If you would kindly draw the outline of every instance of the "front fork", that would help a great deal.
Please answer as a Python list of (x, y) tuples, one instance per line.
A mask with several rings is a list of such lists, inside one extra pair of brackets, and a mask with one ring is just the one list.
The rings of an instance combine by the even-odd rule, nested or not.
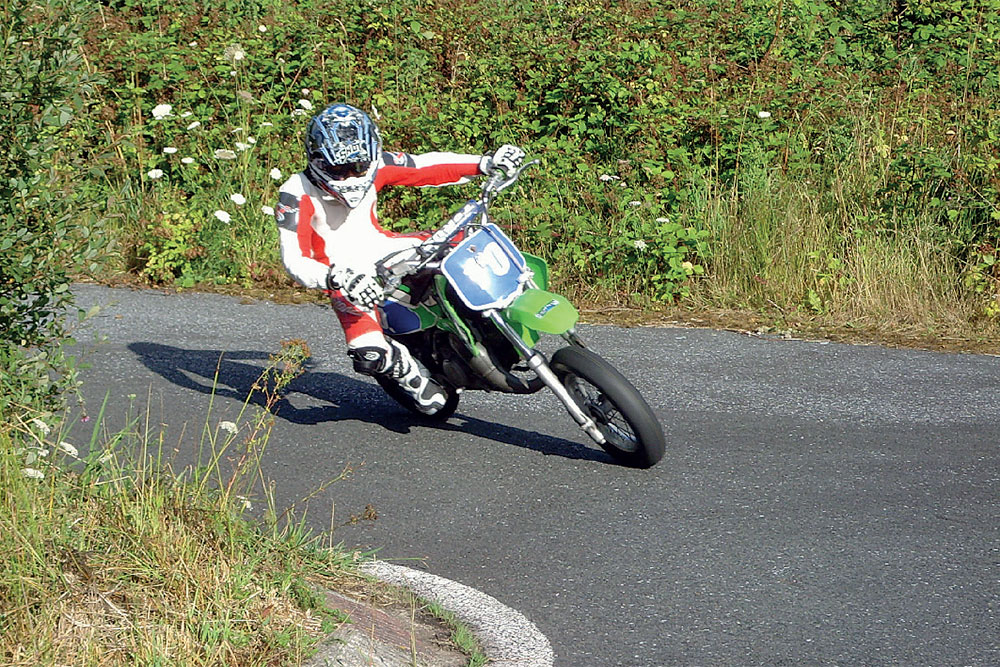
[[(530, 368), (552, 391), (564, 405), (569, 413), (585, 432), (596, 442), (602, 445), (606, 443), (606, 439), (590, 416), (581, 409), (549, 366), (543, 354), (528, 346), (517, 333), (495, 309), (484, 313), (511, 342), (515, 346)], [(583, 347), (582, 343), (574, 333), (569, 332), (566, 337), (571, 343)]]

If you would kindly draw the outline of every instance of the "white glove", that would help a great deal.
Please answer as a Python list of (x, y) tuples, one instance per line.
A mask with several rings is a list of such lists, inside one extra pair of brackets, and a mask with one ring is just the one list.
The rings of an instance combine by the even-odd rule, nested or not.
[(357, 306), (365, 310), (373, 310), (383, 299), (383, 290), (376, 278), (368, 274), (356, 272), (349, 267), (339, 268), (331, 265), (327, 279), (327, 285), (332, 290), (339, 290), (350, 301)]
[(509, 175), (521, 165), (525, 156), (525, 152), (520, 148), (513, 145), (507, 144), (502, 146), (491, 156), (487, 155), (482, 158), (480, 165), (480, 171), (486, 175), (491, 175), (498, 169), (502, 170), (505, 174)]

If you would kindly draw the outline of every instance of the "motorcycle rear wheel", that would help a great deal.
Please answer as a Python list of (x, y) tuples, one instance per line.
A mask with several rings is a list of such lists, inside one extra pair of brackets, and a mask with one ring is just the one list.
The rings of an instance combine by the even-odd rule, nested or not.
[(612, 365), (596, 354), (582, 347), (570, 346), (556, 350), (549, 365), (579, 408), (593, 419), (607, 442), (600, 445), (619, 462), (630, 467), (648, 468), (654, 465), (665, 455), (665, 438), (660, 424), (652, 410), (635, 387)]
[(447, 384), (441, 383), (447, 397), (445, 405), (431, 415), (420, 410), (413, 398), (403, 391), (395, 380), (382, 376), (375, 376), (376, 380), (386, 393), (398, 403), (414, 414), (424, 419), (434, 422), (442, 422), (448, 419), (456, 410), (460, 397), (459, 391)]

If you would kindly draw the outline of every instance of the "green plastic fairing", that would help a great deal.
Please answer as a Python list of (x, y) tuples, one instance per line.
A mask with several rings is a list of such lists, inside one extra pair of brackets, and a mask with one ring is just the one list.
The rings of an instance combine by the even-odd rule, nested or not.
[(452, 304), (448, 300), (446, 294), (447, 280), (441, 273), (434, 276), (436, 290), (439, 304), (447, 317), (439, 320), (439, 326), (444, 329), (453, 331), (460, 337), (474, 356), (481, 354), (476, 342), (475, 337), (459, 315)]
[(541, 258), (528, 253), (522, 252), (528, 267), (533, 273), (533, 279), (538, 288), (545, 289), (548, 287), (548, 270), (546, 262)]
[(577, 322), (579, 317), (578, 310), (564, 297), (541, 289), (528, 289), (511, 304), (504, 313), (505, 318), (510, 322), (519, 324), (525, 328), (531, 330), (556, 335), (560, 335), (573, 328)]

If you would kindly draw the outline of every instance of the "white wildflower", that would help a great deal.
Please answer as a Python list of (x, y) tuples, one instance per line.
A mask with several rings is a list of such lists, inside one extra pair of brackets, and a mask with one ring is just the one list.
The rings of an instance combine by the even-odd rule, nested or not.
[(65, 453), (74, 458), (79, 458), (79, 453), (76, 447), (70, 443), (65, 441), (62, 441), (57, 444), (58, 449)]
[(274, 216), (274, 211), (273, 207), (264, 205), (266, 206), (261, 207), (261, 212), (267, 216)]
[(194, 158), (188, 157), (186, 157), (181, 159), (182, 163), (187, 165), (192, 164), (195, 162)]
[(234, 436), (238, 430), (237, 426), (233, 421), (224, 420), (219, 422), (219, 429), (226, 431)]
[(262, 33), (268, 32), (267, 31), (267, 27), (263, 24), (258, 26), (258, 31)]
[(599, 180), (603, 182), (607, 182), (616, 180), (620, 180), (620, 177), (613, 175), (607, 174), (603, 174), (599, 176)]
[(300, 99), (298, 103), (303, 109), (308, 110), (313, 110), (313, 105), (309, 100), (305, 99)]
[(282, 180), (282, 172), (277, 168), (272, 168), (269, 173), (270, 177), (275, 180)]
[(771, 113), (767, 111), (759, 111), (757, 114), (758, 118), (765, 119), (769, 118), (771, 117)]
[(187, 118), (193, 115), (193, 111), (186, 111), (180, 114), (181, 119), (182, 118)]
[(252, 510), (252, 504), (247, 497), (240, 495), (235, 496), (240, 500), (242, 504), (242, 508), (248, 510)]
[(256, 143), (256, 138), (251, 136), (247, 138), (247, 142), (252, 145)]
[(236, 141), (235, 146), (239, 151), (244, 151), (250, 148), (251, 146), (250, 144), (241, 142), (237, 142)]
[(147, 176), (151, 179), (158, 179), (164, 176), (164, 172), (159, 169), (153, 169), (147, 172)]
[(241, 206), (246, 203), (246, 198), (240, 193), (235, 193), (230, 195), (229, 199), (234, 203), (239, 206)]
[(30, 468), (23, 468), (22, 471), (23, 476), (34, 479), (44, 479), (45, 476), (44, 473), (36, 469)]
[(633, 207), (638, 207), (642, 205), (641, 201), (634, 200), (629, 202), (629, 205)]
[(233, 128), (230, 132), (232, 134), (236, 134), (242, 132), (243, 132), (244, 128), (240, 127), (235, 127), (237, 128)]
[(231, 217), (229, 213), (222, 210), (218, 210), (213, 213), (215, 217), (222, 222), (227, 224), (231, 222)]
[(237, 75), (237, 71), (235, 70), (231, 70), (230, 72), (230, 76), (232, 77), (236, 77)]
[(178, 149), (175, 147), (169, 146), (163, 148), (162, 151), (165, 154), (172, 154), (177, 153)]
[(239, 44), (234, 44), (227, 47), (223, 53), (223, 58), (230, 63), (235, 63), (246, 58), (246, 53)]
[(49, 425), (40, 419), (34, 417), (31, 421), (32, 424), (41, 431), (43, 435), (47, 435), (50, 433), (51, 429)]
[(220, 159), (229, 160), (234, 159), (237, 157), (235, 152), (231, 150), (225, 149), (217, 149), (214, 154), (215, 158)]
[(656, 222), (661, 223), (669, 223), (671, 218), (667, 217), (659, 217), (655, 219)]
[(201, 126), (201, 125), (200, 121), (193, 121), (187, 126), (186, 130), (190, 131), (191, 130), (195, 129)]
[(273, 123), (264, 121), (266, 122), (264, 122), (260, 123), (260, 126), (263, 127), (273, 127)]
[(161, 104), (154, 107), (152, 111), (153, 119), (159, 120), (167, 117), (172, 115), (172, 105), (168, 104)]
[(305, 110), (300, 108), (295, 108), (291, 113), (292, 116), (303, 116), (307, 115)]
[(646, 249), (647, 245), (646, 241), (642, 239), (638, 239), (633, 242), (633, 245), (636, 250), (643, 251)]
[(198, 45), (197, 41), (193, 41), (189, 43), (189, 47), (197, 47)]
[(311, 90), (307, 88), (303, 88), (302, 90), (301, 88), (301, 93), (304, 97), (305, 96), (309, 95), (310, 91)]

